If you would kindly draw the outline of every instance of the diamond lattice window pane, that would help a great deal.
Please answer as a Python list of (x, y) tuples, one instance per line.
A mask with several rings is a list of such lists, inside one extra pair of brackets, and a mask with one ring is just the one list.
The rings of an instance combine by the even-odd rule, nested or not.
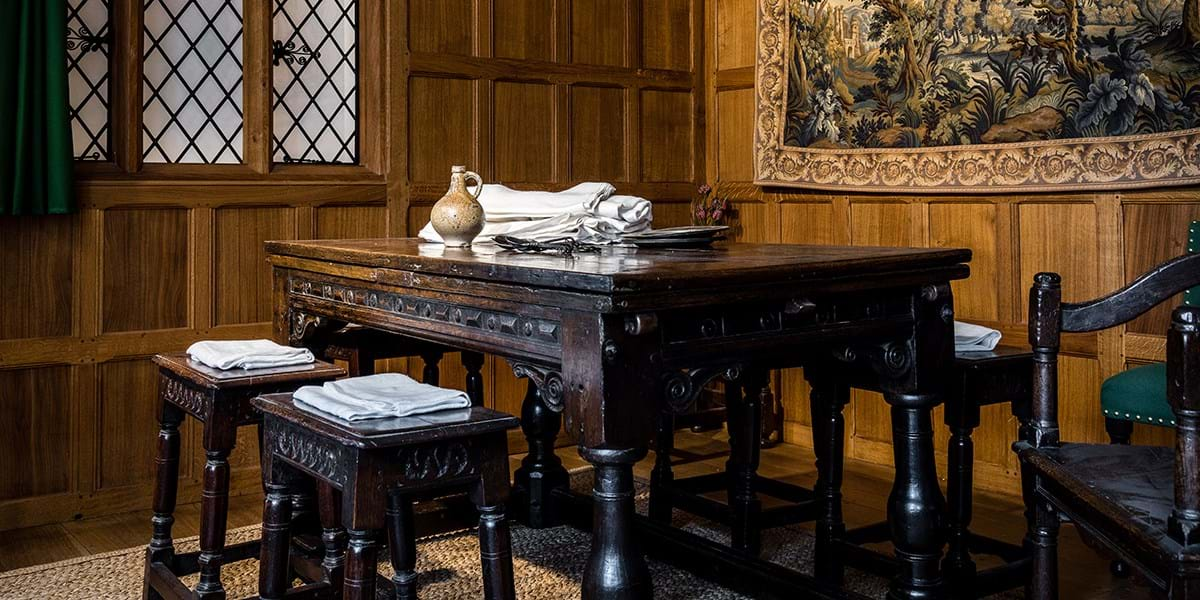
[(150, 163), (242, 163), (243, 95), (242, 0), (146, 0), (144, 12), (143, 101), (143, 137), (144, 161)]
[(357, 0), (277, 0), (274, 15), (274, 77), (273, 140), (275, 161), (289, 163), (353, 164), (358, 162), (357, 118), (358, 114), (357, 79)]
[(67, 51), (69, 94), (69, 115), (71, 120), (74, 157), (80, 160), (106, 161), (110, 159), (109, 138), (110, 113), (109, 109), (110, 51), (109, 34), (110, 10), (108, 0), (69, 0), (67, 4)]

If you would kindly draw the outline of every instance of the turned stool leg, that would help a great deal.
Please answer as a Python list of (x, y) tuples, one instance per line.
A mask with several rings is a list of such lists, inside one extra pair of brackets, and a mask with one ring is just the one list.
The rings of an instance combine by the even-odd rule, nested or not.
[(347, 553), (343, 596), (345, 600), (375, 600), (376, 596), (377, 556), (378, 545), (376, 541), (379, 532), (375, 530), (349, 529), (349, 543)]
[(207, 458), (204, 471), (201, 510), (200, 555), (199, 554), (200, 578), (196, 590), (197, 598), (225, 599), (225, 591), (220, 579), (225, 541), (229, 488), (229, 469), (228, 458), (231, 448), (213, 448), (205, 451)]
[(282, 600), (289, 586), (289, 570), (290, 530), (292, 506), (291, 491), (285, 482), (278, 483), (268, 480), (266, 484), (260, 552), (259, 593), (262, 600)]
[(173, 513), (176, 505), (178, 482), (178, 467), (180, 451), (179, 427), (184, 415), (177, 407), (163, 400), (159, 408), (160, 430), (158, 436), (156, 461), (156, 482), (153, 499), (152, 538), (146, 552), (146, 563), (147, 575), (144, 579), (143, 599), (157, 599), (162, 597), (149, 586), (149, 570), (152, 563), (170, 563), (174, 556), (174, 550), (171, 531), (174, 520)]
[(666, 410), (659, 414), (655, 442), (655, 462), (651, 475), (648, 515), (653, 520), (668, 524), (671, 522), (673, 505), (668, 486), (673, 482), (673, 472), (671, 462), (671, 454), (673, 450), (675, 421), (674, 414)]
[(483, 465), (481, 478), (471, 491), (471, 498), (480, 512), (479, 527), (480, 549), (485, 600), (516, 600), (510, 534), (504, 508), (509, 492), (507, 460), (501, 445), (501, 451), (496, 453)]
[(342, 588), (344, 580), (345, 555), (347, 540), (346, 530), (341, 524), (341, 492), (328, 483), (322, 482), (318, 484), (318, 508), (322, 531), (323, 558), (322, 563), (328, 581), (332, 589), (338, 590)]
[(396, 600), (417, 600), (417, 575), (415, 570), (416, 552), (412, 502), (408, 498), (397, 492), (392, 492), (388, 499), (387, 517), (389, 538), (390, 560), (394, 573), (392, 578)]

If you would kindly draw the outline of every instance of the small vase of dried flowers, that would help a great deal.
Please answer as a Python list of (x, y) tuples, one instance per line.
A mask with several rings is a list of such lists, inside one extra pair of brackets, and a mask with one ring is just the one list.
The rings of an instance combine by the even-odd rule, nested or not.
[(717, 196), (711, 186), (706, 184), (699, 187), (696, 199), (693, 200), (691, 207), (692, 225), (722, 225), (728, 213), (728, 205), (726, 200)]

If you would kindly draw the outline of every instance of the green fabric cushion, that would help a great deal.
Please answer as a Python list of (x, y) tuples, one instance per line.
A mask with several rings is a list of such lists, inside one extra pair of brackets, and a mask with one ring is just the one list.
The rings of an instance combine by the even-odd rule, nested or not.
[(1103, 412), (1106, 417), (1128, 420), (1165, 427), (1175, 425), (1175, 416), (1166, 398), (1166, 366), (1164, 362), (1130, 369), (1105, 380), (1101, 389), (1101, 404)]

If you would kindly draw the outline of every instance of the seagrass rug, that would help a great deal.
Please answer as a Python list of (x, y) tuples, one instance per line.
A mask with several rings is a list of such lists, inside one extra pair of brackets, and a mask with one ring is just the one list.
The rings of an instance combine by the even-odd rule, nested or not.
[[(0, 573), (0, 598), (7, 600), (135, 600), (141, 597), (143, 546)], [(591, 534), (566, 526), (537, 530), (514, 524), (512, 534), (516, 588), (519, 599), (546, 600), (578, 597), (581, 576), (588, 554)], [(418, 545), (419, 591), (424, 599), (482, 599), (477, 537), (472, 529), (423, 538)], [(655, 597), (661, 600), (739, 600), (746, 597), (659, 561), (648, 561), (655, 587)], [(813, 535), (800, 525), (768, 529), (763, 536), (763, 556), (773, 562), (811, 574)], [(256, 594), (257, 560), (246, 560), (225, 565), (222, 578), (230, 598), (242, 598)], [(728, 543), (728, 531), (723, 527), (676, 510), (673, 524), (720, 543)], [(882, 599), (888, 586), (884, 579), (849, 568), (845, 578), (848, 589)], [(226, 538), (229, 544), (257, 538), (260, 528), (253, 526), (232, 530)], [(176, 547), (181, 553), (197, 549), (198, 537), (177, 540)], [(646, 506), (646, 488), (639, 481), (638, 510), (644, 513)], [(389, 578), (392, 572), (385, 558), (380, 564), (380, 573)], [(586, 486), (578, 474), (571, 481), (574, 488)], [(184, 579), (189, 586), (195, 586), (197, 575)], [(391, 597), (387, 590), (380, 589), (379, 599)]]

